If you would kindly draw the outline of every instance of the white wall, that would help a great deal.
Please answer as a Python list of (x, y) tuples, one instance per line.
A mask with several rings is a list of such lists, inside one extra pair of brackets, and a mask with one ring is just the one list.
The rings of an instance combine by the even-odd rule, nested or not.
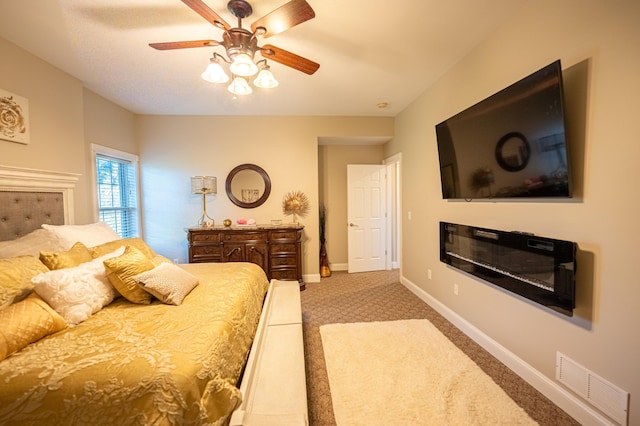
[(29, 99), (31, 142), (27, 145), (0, 141), (0, 164), (17, 167), (75, 173), (80, 174), (75, 191), (75, 206), (74, 217), (77, 224), (89, 223), (95, 220), (92, 193), (93, 195), (90, 143), (96, 143), (136, 154), (137, 150), (133, 125), (135, 116), (126, 110), (84, 88), (81, 82), (11, 43), (0, 38), (0, 53), (4, 62), (0, 69), (0, 88)]
[[(29, 101), (30, 144), (26, 145), (0, 140), (0, 164), (17, 167), (63, 172), (77, 173), (81, 175), (76, 186), (76, 197), (84, 198), (90, 189), (86, 177), (87, 172), (85, 158), (86, 148), (84, 144), (83, 105), (82, 101), (83, 89), (81, 82), (0, 37), (0, 55), (2, 62), (0, 69), (0, 88), (25, 98)], [(85, 223), (91, 219), (85, 208), (76, 204), (74, 215), (76, 223)]]
[[(310, 200), (310, 213), (298, 220), (305, 226), (303, 249), (303, 274), (306, 280), (319, 280), (318, 251), (318, 136), (376, 136), (393, 134), (393, 118), (341, 117), (271, 117), (141, 116), (137, 118), (137, 137), (139, 141), (142, 175), (145, 238), (154, 250), (167, 257), (186, 263), (188, 250), (185, 228), (195, 225), (202, 212), (202, 197), (190, 193), (190, 175), (212, 175), (218, 177), (218, 195), (208, 198), (207, 209), (218, 225), (225, 219), (253, 218), (259, 223), (268, 223), (272, 219), (282, 219), (284, 223), (292, 221), (292, 217), (284, 217), (282, 210), (282, 198), (290, 191), (303, 191)], [(233, 168), (244, 163), (252, 163), (261, 167), (269, 174), (272, 184), (271, 195), (263, 205), (254, 209), (243, 209), (232, 204), (225, 193), (225, 178)]]
[[(530, 3), (463, 59), (396, 118), (396, 138), (385, 147), (387, 156), (399, 152), (403, 153), (403, 249), (402, 276), (550, 379), (554, 381), (556, 352), (560, 351), (631, 394), (630, 424), (640, 424), (640, 367), (640, 335), (636, 330), (640, 322), (640, 288), (637, 277), (640, 202), (637, 198), (640, 169), (636, 164), (640, 155), (636, 124), (640, 115), (640, 4), (636, 1), (562, 0), (543, 0)], [(442, 200), (434, 125), (557, 59), (562, 59), (566, 88), (571, 164), (574, 170), (575, 198), (569, 201), (489, 201), (459, 202)], [(577, 307), (573, 318), (564, 316), (448, 267), (439, 261), (438, 224), (441, 220), (504, 230), (519, 230), (577, 242), (580, 248), (577, 278)], [(459, 284), (459, 296), (453, 294), (453, 283)], [(433, 279), (427, 279), (427, 268), (433, 271)], [(410, 210), (414, 220), (406, 219)]]
[[(32, 142), (28, 145), (0, 141), (0, 165), (77, 173), (81, 175), (76, 187), (75, 222), (80, 224), (94, 221), (96, 208), (93, 196), (91, 144), (97, 144), (139, 155), (141, 167), (141, 183), (144, 237), (154, 249), (172, 259), (187, 260), (186, 228), (195, 224), (202, 211), (201, 197), (190, 194), (190, 175), (211, 174), (218, 177), (218, 195), (209, 199), (208, 210), (221, 223), (223, 219), (254, 218), (262, 224), (283, 216), (281, 206), (282, 197), (289, 191), (302, 190), (310, 199), (310, 214), (300, 220), (305, 226), (303, 274), (312, 277), (318, 276), (318, 164), (317, 137), (376, 137), (392, 135), (394, 118), (388, 117), (249, 117), (138, 116), (83, 87), (81, 82), (4, 39), (0, 39), (0, 51), (4, 62), (0, 70), (0, 87), (29, 99)], [(256, 163), (267, 171), (272, 181), (272, 192), (267, 202), (259, 208), (248, 211), (235, 206), (226, 197), (224, 185), (229, 170), (242, 163)]]

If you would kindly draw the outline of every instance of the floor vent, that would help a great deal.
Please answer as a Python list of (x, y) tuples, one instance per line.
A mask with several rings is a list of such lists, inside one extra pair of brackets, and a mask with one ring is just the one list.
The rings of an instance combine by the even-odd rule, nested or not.
[(610, 383), (564, 355), (557, 351), (556, 372), (556, 379), (568, 387), (622, 426), (627, 426), (628, 418), (629, 393)]

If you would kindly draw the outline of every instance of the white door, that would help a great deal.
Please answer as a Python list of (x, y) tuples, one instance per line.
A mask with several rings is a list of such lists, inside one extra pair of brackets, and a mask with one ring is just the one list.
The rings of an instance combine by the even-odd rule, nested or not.
[(385, 177), (386, 165), (347, 165), (348, 193), (348, 273), (381, 270), (386, 269), (386, 258), (385, 253), (386, 247), (385, 192), (386, 188)]

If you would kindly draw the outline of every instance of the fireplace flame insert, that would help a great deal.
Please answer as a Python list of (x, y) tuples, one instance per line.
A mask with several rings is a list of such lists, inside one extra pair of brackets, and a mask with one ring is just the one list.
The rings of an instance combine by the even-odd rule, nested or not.
[(482, 279), (568, 316), (572, 316), (575, 305), (575, 280), (577, 244), (573, 242), (542, 237), (527, 233), (502, 231), (444, 222), (440, 222), (440, 260), (453, 267)]

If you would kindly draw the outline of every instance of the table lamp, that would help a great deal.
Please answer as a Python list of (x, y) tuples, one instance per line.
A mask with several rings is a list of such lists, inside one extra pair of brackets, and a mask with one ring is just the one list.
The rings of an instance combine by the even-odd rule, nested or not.
[(193, 176), (191, 179), (191, 189), (193, 194), (201, 194), (203, 199), (203, 213), (198, 221), (198, 225), (202, 227), (214, 227), (214, 220), (208, 215), (206, 207), (206, 194), (217, 194), (217, 178), (212, 176)]

